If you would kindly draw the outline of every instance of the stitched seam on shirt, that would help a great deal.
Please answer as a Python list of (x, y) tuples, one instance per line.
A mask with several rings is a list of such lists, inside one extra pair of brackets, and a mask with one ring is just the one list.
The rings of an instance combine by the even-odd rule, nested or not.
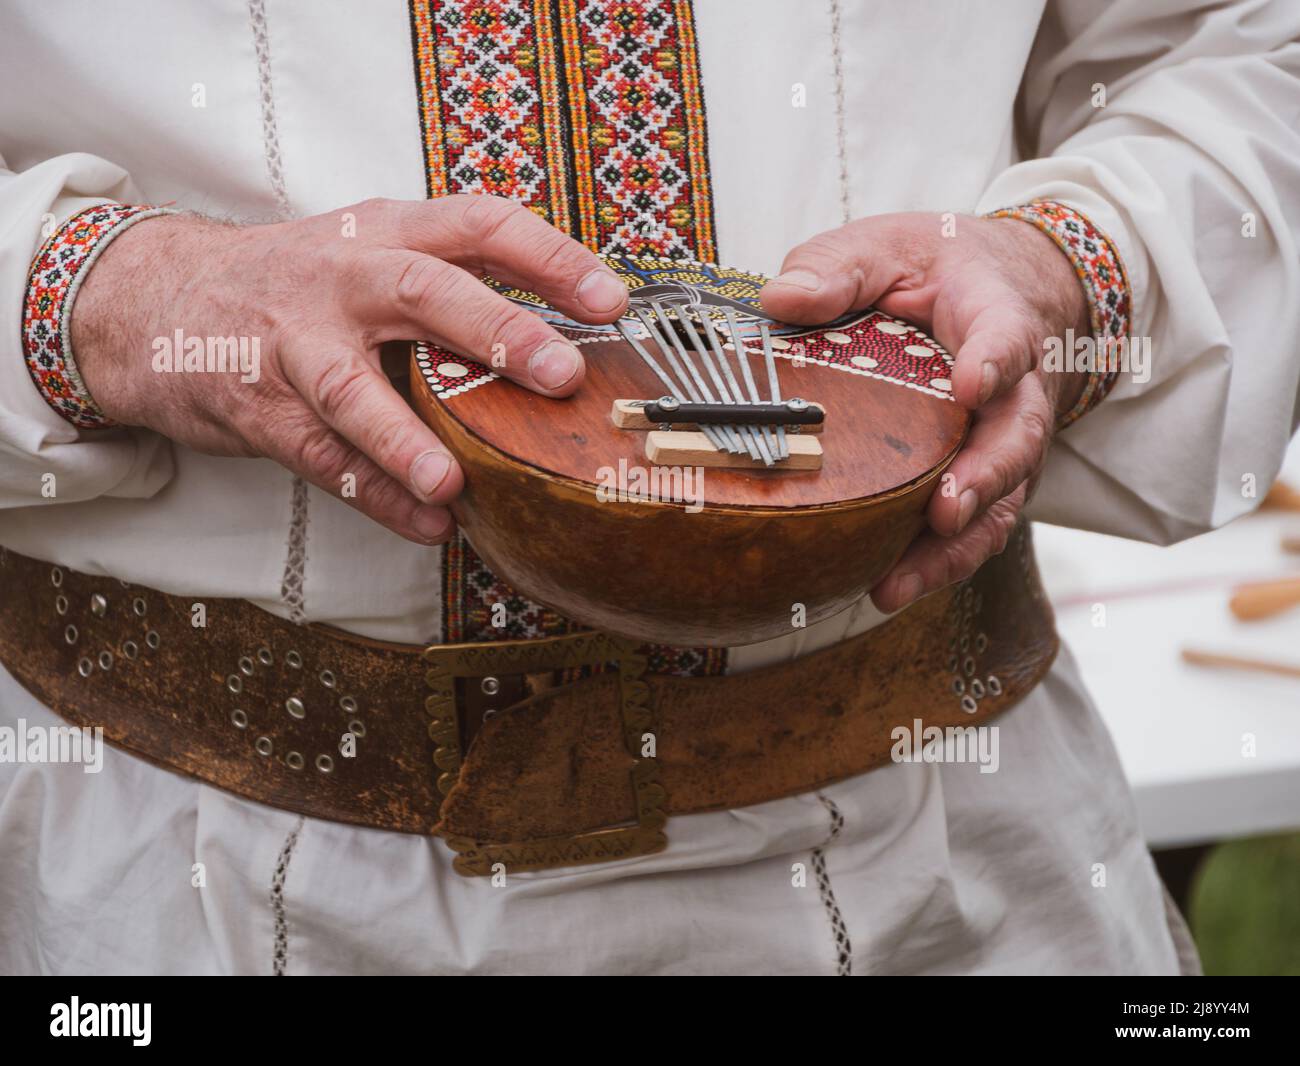
[(290, 620), (298, 625), (306, 622), (305, 603), (305, 570), (307, 558), (307, 543), (309, 511), (307, 483), (301, 477), (295, 476), (292, 482), (291, 517), (280, 595), (283, 603), (288, 607)]
[(272, 81), (270, 51), (264, 0), (248, 0), (249, 15), (253, 34), (258, 70), (259, 94), (265, 159), (272, 188), (282, 215), (287, 218), (292, 214), (288, 199), (283, 176)]
[(844, 825), (844, 817), (834, 802), (818, 792), (817, 798), (826, 809), (830, 817), (830, 832), (825, 842), (811, 853), (811, 862), (820, 898), (831, 928), (838, 976), (852, 976), (852, 947), (847, 927), (837, 903), (826, 864), (825, 851), (834, 841)]
[(840, 0), (830, 0), (831, 39), (835, 101), (836, 135), (842, 220), (845, 224), (852, 220), (851, 214), (846, 137), (846, 110), (843, 68), (843, 53), (840, 23)]
[[(258, 68), (259, 97), (264, 153), (270, 183), (282, 218), (289, 218), (293, 215), (284, 182), (273, 89), (269, 39), (264, 0), (247, 0)], [(305, 622), (305, 574), (308, 510), (307, 486), (302, 478), (295, 476), (292, 481), (291, 518), (280, 595), (289, 612), (290, 620), (298, 624)]]
[(284, 887), (290, 862), (305, 820), (300, 816), (289, 833), (279, 854), (272, 879), (270, 898), (274, 923), (274, 935), (272, 964), (273, 974), (277, 976), (286, 976), (288, 960), (288, 925), (284, 897)]

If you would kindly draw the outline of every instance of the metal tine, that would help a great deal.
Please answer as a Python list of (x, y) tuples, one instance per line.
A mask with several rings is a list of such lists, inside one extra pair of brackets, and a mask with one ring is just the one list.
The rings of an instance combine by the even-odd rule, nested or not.
[[(726, 381), (721, 377), (712, 357), (703, 344), (685, 305), (677, 305), (678, 319), (683, 325), (715, 385), (723, 403), (729, 404), (743, 402), (743, 398), (737, 385), (733, 394)], [(762, 459), (757, 444), (757, 434), (752, 426), (739, 427), (735, 425), (728, 425), (728, 429), (739, 438), (754, 459)], [(734, 386), (734, 376), (729, 375)]]
[[(733, 308), (724, 307), (724, 313), (727, 319), (731, 340), (751, 398), (754, 403), (762, 403), (749, 363), (749, 352), (746, 346)], [(765, 462), (771, 459), (774, 453), (779, 459), (778, 447), (769, 427), (765, 425), (761, 427), (762, 432), (763, 450), (768, 453)]]
[[(699, 321), (708, 338), (708, 347), (712, 348), (729, 386), (738, 403), (745, 403), (745, 394), (736, 378), (736, 374), (732, 372), (731, 363), (720, 338), (722, 330), (708, 313), (701, 313)], [(761, 459), (770, 466), (772, 457), (758, 431), (758, 426), (747, 425), (746, 442), (749, 446), (750, 454), (755, 459)]]
[[(733, 372), (720, 340), (721, 326), (713, 319), (706, 316), (701, 320), (708, 327), (706, 331), (712, 348), (722, 368), (724, 374), (738, 402), (745, 401), (742, 389)], [(748, 430), (750, 439), (758, 450), (754, 458), (762, 458), (767, 449), (763, 438), (760, 434), (759, 427), (751, 426), (743, 427)]]
[[(629, 329), (620, 321), (618, 327), (620, 332), (641, 356), (668, 389), (670, 394), (682, 402), (686, 402), (691, 394), (688, 381), (685, 390), (677, 384), (631, 333)], [(728, 450), (726, 442), (712, 427), (702, 426), (702, 430), (713, 445), (720, 450)], [(654, 331), (648, 322), (642, 322), (649, 336), (655, 336)], [(667, 351), (662, 341), (656, 337), (656, 344), (671, 358), (671, 353)], [(685, 376), (677, 369), (678, 376), (685, 382)]]
[[(681, 391), (673, 390), (679, 400), (685, 401), (687, 397), (696, 402), (702, 402), (701, 394), (692, 383), (689, 376), (683, 369), (670, 347), (660, 335), (653, 317), (641, 307), (633, 306), (632, 310), (660, 351), (667, 359), (681, 383), (686, 394), (682, 395)], [(701, 430), (715, 447), (722, 451), (734, 452), (740, 450), (715, 427), (702, 425)]]
[[(658, 321), (662, 324), (664, 332), (689, 372), (705, 402), (717, 402), (712, 392), (672, 326), (672, 318), (658, 300), (651, 300)], [(717, 427), (728, 443), (728, 450), (735, 454), (743, 450), (740, 438), (733, 427), (724, 425)]]
[[(644, 306), (633, 306), (632, 310), (646, 330), (648, 338), (652, 340), (669, 362), (680, 383), (680, 388), (674, 388), (673, 393), (680, 400), (685, 401), (689, 399), (697, 402), (701, 401), (701, 395), (692, 382), (678, 361), (673, 351), (660, 335), (652, 315), (645, 311)], [(729, 441), (717, 430), (711, 426), (700, 426), (706, 436), (719, 450), (734, 451)]]
[(662, 368), (650, 353), (646, 351), (639, 341), (630, 331), (622, 319), (615, 322), (616, 327), (624, 338), (652, 370), (671, 395), (680, 401), (684, 401), (685, 397), (669, 375)]
[[(760, 322), (759, 327), (768, 378), (772, 404), (781, 404), (780, 388), (775, 363), (771, 336), (769, 327), (766, 322)], [(778, 422), (776, 426), (777, 442), (780, 449), (781, 458), (789, 458), (789, 448), (783, 423)]]

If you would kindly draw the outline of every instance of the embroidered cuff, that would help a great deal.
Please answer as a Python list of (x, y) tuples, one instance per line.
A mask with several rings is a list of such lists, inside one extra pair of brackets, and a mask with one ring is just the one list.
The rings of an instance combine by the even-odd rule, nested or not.
[(104, 415), (86, 389), (77, 369), (71, 346), (70, 318), (77, 291), (93, 263), (112, 239), (135, 223), (160, 214), (173, 213), (170, 209), (139, 205), (105, 204), (83, 210), (66, 221), (46, 241), (32, 263), (24, 302), (23, 339), (27, 368), (42, 397), (66, 420), (84, 429), (106, 428), (116, 424)]
[(1118, 375), (1118, 364), (1113, 355), (1119, 342), (1128, 337), (1131, 319), (1132, 295), (1124, 268), (1117, 250), (1108, 237), (1080, 212), (1059, 202), (1040, 199), (1029, 204), (1006, 208), (988, 213), (990, 218), (1014, 218), (1032, 224), (1054, 240), (1071, 261), (1085, 293), (1089, 309), (1092, 332), (1098, 348), (1097, 360), (1077, 403), (1058, 422), (1058, 429), (1065, 428), (1101, 402), (1113, 387)]

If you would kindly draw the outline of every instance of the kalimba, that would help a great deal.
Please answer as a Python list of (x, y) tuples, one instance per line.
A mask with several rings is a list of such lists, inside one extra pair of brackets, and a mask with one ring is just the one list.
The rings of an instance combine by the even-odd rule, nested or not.
[(951, 399), (951, 355), (919, 329), (872, 308), (815, 328), (773, 322), (758, 305), (762, 276), (709, 264), (615, 258), (608, 261), (630, 286), (629, 310), (609, 327), (572, 322), (531, 294), (502, 290), (551, 322), (583, 351), (588, 373), (577, 394), (562, 400), (544, 398), (500, 378), (486, 365), (420, 341), (411, 348), (412, 403), (463, 466), (467, 484), (452, 511), (474, 548), (492, 570), (519, 592), (593, 628), (637, 639), (676, 645), (738, 645), (773, 638), (846, 609), (882, 578), (923, 526), (925, 504), (968, 431), (969, 414)]

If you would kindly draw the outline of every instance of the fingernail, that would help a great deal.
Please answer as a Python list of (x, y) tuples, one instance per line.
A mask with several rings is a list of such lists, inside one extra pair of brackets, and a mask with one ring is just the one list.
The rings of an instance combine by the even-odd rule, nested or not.
[(410, 480), (417, 492), (426, 497), (430, 497), (446, 477), (451, 467), (451, 457), (446, 453), (431, 449), (417, 457), (412, 464), (410, 470)]
[(823, 282), (819, 276), (807, 270), (797, 269), (780, 275), (773, 279), (773, 283), (788, 285), (812, 292), (816, 291), (821, 288)]
[(533, 381), (545, 389), (554, 390), (562, 387), (575, 377), (581, 366), (581, 358), (575, 347), (561, 341), (550, 341), (533, 354), (529, 361), (528, 368)]
[(416, 510), (413, 519), (413, 525), (417, 533), (424, 539), (429, 542), (437, 541), (443, 537), (452, 523), (452, 518), (450, 514), (445, 508), (435, 507), (427, 507)]
[(921, 593), (923, 585), (920, 575), (915, 573), (909, 573), (899, 578), (897, 585), (900, 607), (906, 606), (916, 600)]
[(973, 516), (978, 503), (978, 496), (974, 489), (967, 489), (960, 495), (956, 532), (961, 532), (968, 524)]
[(979, 399), (980, 404), (987, 402), (993, 393), (998, 381), (998, 372), (996, 366), (991, 362), (986, 361), (982, 366), (980, 382)]
[(594, 313), (603, 314), (621, 307), (627, 297), (627, 288), (612, 271), (604, 268), (597, 268), (585, 276), (578, 286), (576, 293), (578, 299), (586, 309)]

